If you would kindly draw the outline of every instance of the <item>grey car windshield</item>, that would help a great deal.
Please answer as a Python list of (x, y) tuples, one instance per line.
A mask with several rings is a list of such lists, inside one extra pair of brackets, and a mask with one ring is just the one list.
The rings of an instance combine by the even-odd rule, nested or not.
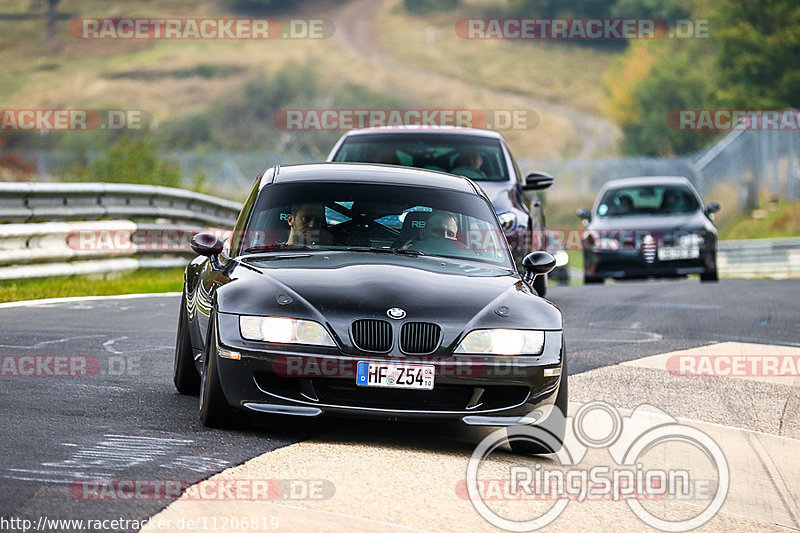
[(500, 142), (495, 139), (464, 135), (432, 134), (384, 134), (371, 135), (365, 134), (349, 136), (335, 155), (334, 162), (345, 162), (381, 163), (414, 167), (447, 172), (464, 176), (477, 181), (505, 181), (509, 179), (509, 174)]
[(699, 209), (699, 205), (695, 195), (688, 187), (679, 185), (646, 185), (610, 189), (606, 191), (597, 207), (597, 215), (601, 217), (633, 216), (654, 214), (665, 215), (690, 213)]
[(278, 251), (282, 252), (330, 250), (460, 258), (512, 267), (508, 245), (491, 208), (485, 199), (477, 195), (440, 188), (381, 184), (315, 181), (270, 185), (261, 191), (238, 249), (244, 254)]

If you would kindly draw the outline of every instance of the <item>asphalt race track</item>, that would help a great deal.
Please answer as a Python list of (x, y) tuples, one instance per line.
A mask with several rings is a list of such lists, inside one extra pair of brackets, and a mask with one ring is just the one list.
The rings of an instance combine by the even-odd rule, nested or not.
[[(175, 499), (159, 495), (125, 501), (95, 500), (81, 492), (81, 480), (176, 480), (186, 486), (257, 457), (262, 464), (275, 454), (274, 476), (325, 479), (331, 508), (314, 509), (309, 502), (284, 502), (279, 531), (324, 524), (333, 529), (348, 515), (357, 517), (343, 523), (366, 530), (401, 529), (456, 529), (457, 522), (428, 522), (417, 507), (404, 507), (400, 497), (391, 508), (356, 511), (361, 499), (381, 492), (361, 478), (359, 487), (349, 488), (353, 479), (336, 478), (335, 462), (351, 453), (379, 461), (410, 452), (421, 465), (441, 455), (461, 473), (471, 451), (486, 432), (444, 425), (325, 420), (309, 422), (265, 419), (247, 431), (220, 431), (203, 428), (198, 419), (197, 398), (180, 396), (173, 388), (171, 375), (178, 295), (83, 300), (18, 307), (0, 306), (0, 354), (3, 358), (3, 375), (0, 379), (0, 448), (0, 517), (30, 519), (35, 524), (41, 517), (85, 519), (119, 518), (141, 520), (159, 513)], [(800, 281), (726, 281), (710, 285), (691, 280), (620, 283), (602, 286), (552, 287), (548, 297), (564, 311), (572, 403), (600, 399), (630, 410), (643, 400), (662, 408), (674, 416), (778, 437), (793, 444), (800, 436), (797, 378), (789, 386), (722, 378), (668, 378), (652, 356), (724, 343), (800, 346)], [(770, 479), (783, 500), (747, 514), (753, 527), (798, 527), (798, 480), (770, 470)], [(754, 418), (733, 404), (731, 397), (749, 397), (757, 410), (759, 401), (782, 403), (782, 412)], [(597, 529), (641, 526), (629, 511), (624, 517), (598, 509), (583, 520), (606, 516)], [(491, 528), (462, 500), (451, 507), (467, 527)], [(24, 375), (21, 356), (53, 356), (34, 376)], [(48, 375), (59, 364), (62, 372), (71, 365), (87, 365), (89, 375), (75, 377)], [(427, 499), (422, 486), (395, 486), (394, 494), (416, 489), (414, 502)], [(724, 509), (712, 524), (721, 530), (731, 525)], [(708, 393), (698, 404), (682, 400), (701, 388)], [(565, 514), (553, 526), (570, 529), (570, 519)], [(324, 466), (303, 463), (327, 456)], [(301, 519), (291, 510), (308, 509)]]

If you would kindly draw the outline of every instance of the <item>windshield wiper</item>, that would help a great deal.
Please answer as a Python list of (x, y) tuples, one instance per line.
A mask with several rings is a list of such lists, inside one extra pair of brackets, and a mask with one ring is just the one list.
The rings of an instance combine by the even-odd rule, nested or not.
[(268, 252), (277, 251), (329, 251), (330, 249), (322, 247), (302, 244), (277, 243), (266, 245), (249, 247), (243, 250), (243, 253), (249, 254), (250, 253)]
[(363, 252), (382, 253), (386, 253), (398, 255), (423, 256), (427, 255), (417, 250), (407, 249), (384, 248), (374, 247), (348, 247), (344, 250), (349, 251)]

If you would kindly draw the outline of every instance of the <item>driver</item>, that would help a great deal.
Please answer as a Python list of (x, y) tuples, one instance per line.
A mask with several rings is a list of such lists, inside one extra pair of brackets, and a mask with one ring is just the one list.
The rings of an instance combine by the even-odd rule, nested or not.
[(325, 215), (325, 208), (321, 204), (294, 204), (291, 209), (291, 214), (287, 215), (286, 221), (290, 227), (290, 232), (286, 244), (309, 244), (314, 245), (331, 243), (331, 236), (327, 229), (327, 225)]
[(447, 239), (455, 241), (458, 229), (456, 215), (445, 211), (435, 211), (430, 216), (425, 226), (420, 233), (420, 240), (437, 239)]
[(467, 177), (485, 177), (486, 175), (481, 168), (484, 162), (483, 156), (479, 149), (471, 146), (463, 149), (455, 161), (455, 165), (451, 171), (452, 173), (465, 175)]

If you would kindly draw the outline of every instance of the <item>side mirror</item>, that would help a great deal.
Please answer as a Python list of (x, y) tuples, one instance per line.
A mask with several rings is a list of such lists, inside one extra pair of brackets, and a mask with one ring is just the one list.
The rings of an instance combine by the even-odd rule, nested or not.
[(553, 176), (547, 173), (546, 172), (535, 172), (531, 172), (526, 176), (524, 185), (522, 186), (523, 190), (542, 190), (548, 188), (552, 185), (554, 180)]
[(591, 213), (587, 210), (583, 208), (580, 208), (576, 210), (576, 215), (580, 218), (587, 221), (591, 219)]
[(720, 207), (720, 205), (719, 204), (715, 202), (711, 202), (706, 206), (704, 211), (706, 215), (711, 215), (719, 211)]
[(210, 258), (213, 269), (219, 269), (218, 255), (223, 251), (223, 243), (213, 232), (201, 232), (200, 233), (194, 234), (190, 242), (190, 245), (193, 251), (199, 255), (205, 256)]
[(538, 275), (542, 275), (546, 274), (554, 269), (556, 265), (556, 260), (554, 256), (547, 252), (541, 251), (536, 251), (529, 254), (523, 259), (522, 264), (525, 271), (524, 277), (527, 281), (531, 281)]

